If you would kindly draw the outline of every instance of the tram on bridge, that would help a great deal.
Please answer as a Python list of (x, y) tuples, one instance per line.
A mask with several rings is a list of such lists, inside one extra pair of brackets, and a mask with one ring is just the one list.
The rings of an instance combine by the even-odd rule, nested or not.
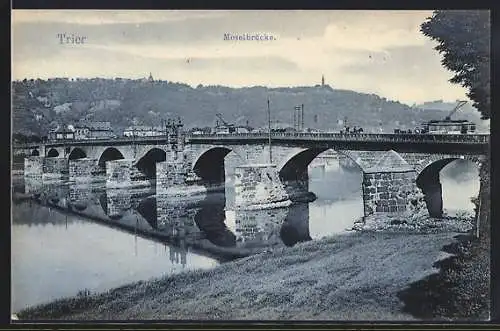
[(432, 120), (421, 124), (421, 133), (436, 134), (474, 134), (476, 130), (476, 126), (475, 123), (465, 120), (452, 120), (451, 116), (467, 103), (467, 101), (458, 101), (458, 103), (450, 113), (444, 119), (440, 120)]
[(476, 126), (475, 123), (465, 120), (432, 120), (422, 124), (421, 133), (436, 134), (474, 134), (476, 130)]
[(474, 134), (476, 131), (476, 124), (467, 120), (452, 120), (451, 117), (457, 110), (467, 103), (467, 101), (458, 101), (458, 103), (450, 113), (444, 119), (438, 120), (431, 120), (427, 122), (422, 123), (419, 127), (414, 130), (403, 130), (395, 129), (394, 132), (396, 134), (416, 133), (417, 134)]

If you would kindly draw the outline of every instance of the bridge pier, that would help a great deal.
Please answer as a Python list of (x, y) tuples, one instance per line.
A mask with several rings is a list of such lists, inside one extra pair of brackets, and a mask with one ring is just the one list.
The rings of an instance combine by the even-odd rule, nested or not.
[(416, 211), (423, 207), (421, 199), (422, 197), (420, 191), (415, 183), (416, 172), (412, 171), (376, 172), (363, 172), (363, 178), (362, 189), (363, 193), (364, 215), (366, 217), (371, 215), (380, 213), (391, 214), (410, 212)]
[(157, 198), (156, 212), (157, 214), (157, 223), (158, 229), (174, 238), (180, 238), (185, 237), (188, 233), (192, 231), (195, 226), (195, 217), (200, 208), (192, 205), (185, 201), (179, 201), (173, 202), (166, 198)]
[(70, 185), (69, 188), (69, 201), (73, 207), (79, 211), (82, 211), (88, 207), (89, 201), (91, 193), (90, 187), (87, 185)]
[(185, 184), (185, 174), (183, 162), (167, 161), (156, 163), (156, 190), (157, 194), (166, 195), (174, 194), (175, 195), (182, 195), (183, 191), (182, 189)]
[(106, 187), (113, 188), (126, 187), (130, 187), (132, 184), (132, 170), (134, 166), (134, 159), (118, 159), (120, 160), (106, 161)]
[(81, 183), (88, 183), (94, 181), (95, 173), (98, 166), (98, 162), (96, 159), (84, 158), (69, 160), (69, 176), (70, 180)]
[(43, 183), (42, 176), (41, 174), (38, 176), (33, 176), (33, 175), (25, 177), (24, 181), (25, 189), (25, 194), (32, 194), (30, 195), (38, 194), (40, 193), (43, 187)]
[(44, 181), (43, 184), (40, 199), (46, 203), (59, 206), (65, 208), (68, 206), (69, 194), (69, 185), (61, 185), (61, 183), (53, 181)]
[(295, 204), (289, 208), (288, 213), (284, 222), (280, 230), (280, 235), (283, 242), (286, 246), (292, 246), (299, 242), (303, 242), (311, 240), (310, 228), (309, 223), (309, 204)]
[(417, 186), (422, 190), (427, 208), (429, 212), (429, 217), (440, 218), (443, 216), (442, 186), (440, 182), (439, 172), (428, 171), (426, 172), (422, 172), (417, 181)]
[(291, 202), (283, 184), (280, 179), (276, 165), (268, 164), (255, 164), (251, 165), (236, 166), (235, 170), (235, 205), (236, 209), (250, 210), (255, 209), (262, 209), (289, 206)]
[(188, 183), (187, 178), (190, 171), (190, 163), (181, 158), (156, 163), (156, 190), (157, 194), (178, 197), (186, 197), (208, 192), (206, 187), (197, 183)]
[(68, 166), (68, 160), (64, 158), (51, 157), (37, 156), (29, 156), (24, 158), (24, 175), (27, 177), (41, 177), (49, 179), (58, 179), (67, 175), (69, 171)]
[(43, 173), (44, 177), (57, 179), (69, 175), (69, 170), (68, 159), (60, 157), (45, 157), (43, 161)]
[(131, 195), (130, 191), (126, 190), (106, 189), (106, 208), (105, 212), (109, 218), (116, 220), (121, 218), (127, 210), (131, 208), (132, 204), (131, 199)]
[(41, 177), (43, 173), (44, 156), (29, 156), (24, 158), (24, 173), (25, 177)]
[(236, 237), (236, 241), (243, 243), (253, 242), (253, 244), (261, 244), (268, 245), (280, 243), (280, 229), (283, 225), (287, 216), (288, 210), (287, 208), (278, 208), (280, 209), (268, 210), (235, 210), (235, 225), (233, 230)]

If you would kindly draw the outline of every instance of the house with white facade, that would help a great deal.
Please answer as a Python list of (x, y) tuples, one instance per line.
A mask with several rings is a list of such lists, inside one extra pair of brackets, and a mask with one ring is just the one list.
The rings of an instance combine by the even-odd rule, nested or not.
[(159, 126), (141, 126), (137, 125), (135, 126), (131, 126), (125, 129), (123, 133), (123, 136), (130, 137), (145, 137), (158, 136), (162, 136), (166, 134), (166, 129)]

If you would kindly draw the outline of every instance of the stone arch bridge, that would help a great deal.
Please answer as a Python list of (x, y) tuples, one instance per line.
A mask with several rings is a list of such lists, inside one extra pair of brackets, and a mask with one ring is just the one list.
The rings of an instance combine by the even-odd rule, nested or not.
[(386, 135), (363, 134), (351, 135), (329, 134), (273, 134), (271, 146), (268, 142), (269, 136), (260, 134), (234, 134), (230, 135), (198, 135), (184, 136), (174, 140), (154, 138), (61, 142), (20, 146), (14, 151), (25, 155), (25, 174), (39, 173), (48, 174), (67, 174), (71, 177), (87, 177), (99, 173), (106, 173), (108, 183), (129, 183), (136, 176), (156, 180), (157, 189), (174, 188), (177, 193), (190, 192), (190, 186), (209, 186), (223, 183), (227, 180), (234, 179), (237, 205), (243, 208), (264, 204), (285, 202), (291, 198), (285, 183), (304, 179), (310, 162), (320, 154), (331, 149), (352, 160), (363, 173), (363, 196), (365, 217), (375, 213), (396, 213), (410, 211), (418, 205), (418, 196), (423, 197), (430, 215), (436, 217), (442, 216), (442, 195), (438, 172), (449, 163), (457, 159), (466, 159), (479, 165), (487, 153), (489, 142), (489, 135)]

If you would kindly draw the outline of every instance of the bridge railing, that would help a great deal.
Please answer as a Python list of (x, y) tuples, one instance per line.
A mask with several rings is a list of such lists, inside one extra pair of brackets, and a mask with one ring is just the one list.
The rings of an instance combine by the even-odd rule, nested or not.
[[(289, 140), (298, 140), (302, 139), (309, 140), (328, 140), (351, 141), (369, 141), (392, 142), (425, 142), (448, 143), (476, 143), (483, 144), (489, 142), (489, 135), (485, 134), (466, 135), (458, 134), (443, 134), (439, 135), (433, 134), (390, 134), (354, 133), (272, 133), (270, 138)], [(259, 139), (266, 139), (269, 137), (268, 133), (236, 133), (234, 134), (219, 134), (187, 135), (186, 138), (191, 141), (211, 139), (212, 140)]]
[(15, 144), (15, 148), (29, 148), (36, 147), (44, 145), (54, 146), (71, 145), (83, 145), (87, 144), (98, 143), (102, 144), (105, 143), (128, 142), (158, 141), (168, 141), (168, 136), (163, 135), (161, 136), (156, 136), (134, 137), (121, 137), (101, 139), (61, 139), (37, 143), (21, 144)]
[[(366, 141), (396, 143), (469, 143), (485, 144), (490, 142), (490, 138), (488, 134), (417, 134), (367, 133), (339, 133), (315, 132), (311, 133), (283, 132), (276, 132), (271, 134), (271, 139), (287, 140), (338, 141)], [(142, 142), (168, 142), (169, 138), (166, 136), (151, 136), (149, 137), (121, 137), (110, 139), (66, 140), (60, 140), (42, 143), (32, 143), (21, 145), (14, 145), (15, 149), (30, 148), (44, 145), (53, 146), (76, 145), (83, 145), (95, 143), (116, 143), (123, 142), (127, 143)], [(187, 142), (191, 142), (207, 140), (214, 141), (267, 139), (269, 137), (268, 133), (234, 133), (230, 134), (189, 134), (185, 135)]]

